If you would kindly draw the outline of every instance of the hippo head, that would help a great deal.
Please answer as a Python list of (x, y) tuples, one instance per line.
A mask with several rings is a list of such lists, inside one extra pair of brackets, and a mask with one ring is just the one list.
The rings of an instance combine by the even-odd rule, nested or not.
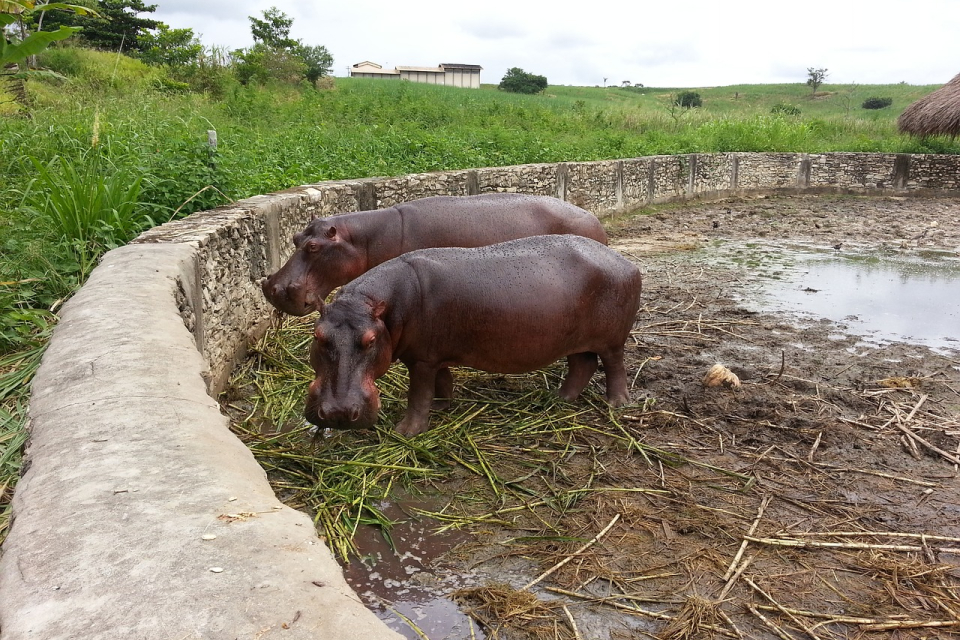
[(293, 237), (295, 252), (280, 270), (268, 277), (262, 284), (263, 293), (270, 303), (280, 310), (292, 315), (301, 316), (322, 308), (325, 298), (333, 289), (354, 279), (366, 270), (366, 260), (360, 249), (353, 244), (347, 230), (334, 224), (330, 218), (314, 219), (306, 228)]
[(389, 334), (381, 319), (386, 307), (384, 302), (374, 302), (362, 295), (342, 296), (323, 308), (321, 317), (317, 320), (310, 352), (310, 361), (317, 376), (309, 387), (305, 413), (306, 419), (321, 428), (350, 429), (370, 428), (376, 422), (380, 406), (379, 392), (374, 381), (387, 372), (392, 360), (392, 347)]

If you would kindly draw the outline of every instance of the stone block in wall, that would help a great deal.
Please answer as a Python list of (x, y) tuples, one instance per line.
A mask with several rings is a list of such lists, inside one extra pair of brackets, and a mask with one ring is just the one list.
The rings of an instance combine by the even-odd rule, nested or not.
[(598, 161), (596, 162), (566, 163), (567, 174), (566, 193), (566, 201), (593, 212), (599, 216), (623, 208), (621, 161)]
[(558, 197), (557, 164), (531, 164), (509, 167), (480, 168), (476, 170), (479, 193), (504, 192), (533, 194)]
[(622, 160), (622, 188), (624, 208), (628, 210), (637, 208), (647, 203), (650, 199), (648, 190), (650, 179), (651, 159), (642, 157)]
[(470, 170), (413, 174), (394, 178), (388, 178), (380, 179), (377, 183), (377, 208), (384, 208), (417, 199), (435, 196), (465, 196), (469, 194), (468, 181)]
[(792, 153), (738, 153), (737, 157), (738, 161), (737, 174), (738, 190), (744, 190), (757, 189), (761, 190), (772, 189), (797, 188), (800, 165), (804, 154)]
[(894, 189), (894, 172), (895, 154), (834, 153), (809, 155), (810, 169), (809, 181), (805, 186), (812, 188), (822, 188), (862, 190), (867, 189)]
[(906, 190), (955, 191), (960, 190), (960, 156), (910, 154), (909, 159), (909, 171), (905, 185)]
[(663, 202), (686, 197), (690, 176), (690, 162), (688, 156), (654, 156), (649, 158), (650, 162), (650, 175), (648, 185), (648, 193), (651, 202)]
[(696, 162), (693, 173), (691, 195), (698, 196), (721, 193), (732, 189), (733, 159), (733, 154), (716, 153), (712, 154), (696, 154)]

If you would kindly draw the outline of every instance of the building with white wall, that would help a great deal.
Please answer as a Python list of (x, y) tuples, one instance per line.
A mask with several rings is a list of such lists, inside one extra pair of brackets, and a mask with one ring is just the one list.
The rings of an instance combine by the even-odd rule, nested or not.
[(443, 63), (436, 67), (398, 66), (394, 69), (385, 69), (380, 65), (370, 61), (364, 61), (353, 65), (350, 69), (350, 77), (357, 77), (387, 79), (399, 79), (422, 83), (469, 88), (480, 88), (480, 74), (482, 67), (478, 65)]

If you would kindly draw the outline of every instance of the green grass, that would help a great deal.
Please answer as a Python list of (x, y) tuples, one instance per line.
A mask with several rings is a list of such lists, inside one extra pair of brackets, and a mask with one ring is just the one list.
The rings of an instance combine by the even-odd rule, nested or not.
[[(31, 118), (12, 115), (8, 92), (0, 86), (0, 355), (15, 358), (0, 367), (7, 393), (1, 397), (0, 450), (0, 539), (15, 478), (27, 386), (36, 362), (19, 354), (40, 354), (56, 318), (55, 309), (80, 285), (101, 251), (128, 240), (144, 227), (232, 200), (325, 180), (540, 162), (579, 161), (694, 152), (740, 151), (960, 153), (960, 141), (943, 139), (918, 140), (897, 134), (895, 119), (909, 103), (937, 88), (906, 85), (823, 85), (815, 97), (805, 85), (749, 85), (695, 89), (704, 100), (701, 109), (670, 108), (677, 88), (633, 89), (553, 86), (537, 97), (506, 94), (489, 85), (473, 90), (362, 79), (337, 79), (333, 91), (296, 86), (244, 87), (215, 65), (173, 77), (167, 72), (118, 55), (63, 47), (48, 51), (43, 62), (68, 78), (28, 82)], [(870, 96), (892, 97), (893, 106), (873, 112), (859, 108)], [(800, 108), (800, 116), (773, 116), (770, 109), (779, 102)], [(219, 147), (214, 153), (205, 145), (209, 128), (218, 131)], [(210, 93), (183, 92), (182, 81)]]

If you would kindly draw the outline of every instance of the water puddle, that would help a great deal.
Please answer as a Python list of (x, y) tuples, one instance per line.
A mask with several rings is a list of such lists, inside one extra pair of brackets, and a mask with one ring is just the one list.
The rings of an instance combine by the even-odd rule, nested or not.
[(361, 555), (343, 567), (346, 580), (371, 610), (393, 630), (412, 640), (442, 638), (452, 640), (474, 638), (481, 640), (487, 637), (459, 608), (447, 595), (461, 588), (475, 586), (476, 578), (445, 570), (438, 560), (443, 554), (472, 536), (463, 532), (434, 533), (438, 523), (414, 516), (413, 508), (437, 508), (437, 504), (426, 504), (421, 500), (403, 496), (397, 501), (379, 505), (382, 512), (396, 524), (390, 530), (393, 548), (377, 527), (361, 526), (353, 539)]
[(868, 343), (908, 342), (927, 346), (941, 353), (960, 350), (960, 258), (953, 252), (862, 251), (842, 245), (839, 249), (798, 244), (714, 242), (697, 257), (717, 266), (737, 265), (749, 272), (752, 286), (737, 287), (741, 303), (751, 310), (786, 312), (812, 318), (825, 318), (845, 325), (851, 333), (865, 336)]

